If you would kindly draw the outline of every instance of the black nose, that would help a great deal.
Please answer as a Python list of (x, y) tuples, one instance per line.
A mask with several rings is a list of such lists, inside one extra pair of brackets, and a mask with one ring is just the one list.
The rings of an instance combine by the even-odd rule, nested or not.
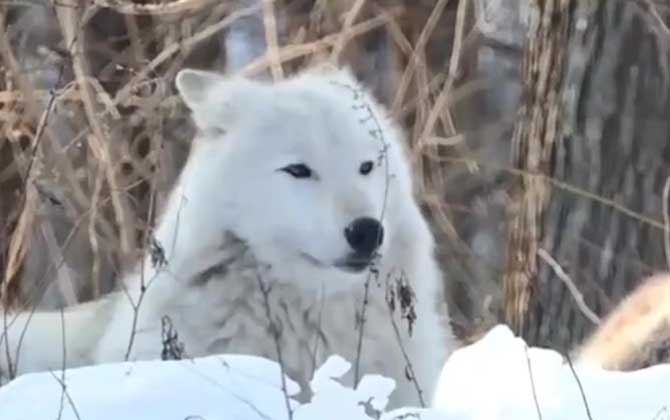
[(353, 248), (356, 253), (367, 256), (371, 256), (379, 247), (383, 241), (383, 228), (380, 222), (375, 219), (367, 217), (363, 217), (354, 220), (345, 228), (344, 233), (348, 243)]

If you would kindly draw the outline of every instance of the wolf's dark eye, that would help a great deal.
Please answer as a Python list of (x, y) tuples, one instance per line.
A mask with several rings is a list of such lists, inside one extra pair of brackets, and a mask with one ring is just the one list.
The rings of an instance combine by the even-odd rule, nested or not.
[(364, 161), (360, 166), (359, 170), (360, 174), (365, 175), (369, 174), (372, 170), (374, 167), (374, 162), (370, 161)]
[(292, 176), (296, 178), (310, 178), (312, 175), (312, 170), (306, 165), (301, 163), (299, 164), (292, 164), (284, 167), (279, 170), (286, 172)]

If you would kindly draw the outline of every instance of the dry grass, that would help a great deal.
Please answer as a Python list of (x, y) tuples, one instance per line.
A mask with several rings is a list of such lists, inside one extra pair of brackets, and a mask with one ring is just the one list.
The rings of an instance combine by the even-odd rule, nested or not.
[[(457, 134), (446, 102), (456, 77), (460, 51), (456, 47), (449, 67), (446, 54), (429, 64), (430, 48), (452, 45), (453, 31), (443, 29), (457, 24), (456, 40), (459, 47), (466, 35), (464, 2), (460, 8), (446, 0), (427, 6), (400, 1), (279, 1), (215, 2), (204, 0), (180, 0), (163, 5), (101, 0), (86, 2), (63, 0), (52, 5), (38, 2), (0, 7), (2, 30), (2, 78), (0, 82), (0, 195), (2, 298), (6, 304), (37, 299), (44, 306), (58, 306), (89, 299), (111, 289), (118, 274), (132, 264), (142, 252), (158, 208), (182, 164), (192, 131), (186, 110), (175, 95), (173, 78), (179, 68), (192, 66), (223, 71), (232, 66), (226, 37), (245, 24), (253, 29), (254, 18), (261, 22), (267, 51), (232, 70), (251, 75), (269, 74), (277, 80), (311, 63), (326, 59), (352, 65), (406, 124), (410, 136), (409, 143), (423, 194), (435, 197), (434, 164), (423, 157), (439, 148), (437, 139), (453, 138)], [(427, 200), (433, 212), (444, 213), (438, 202)]]

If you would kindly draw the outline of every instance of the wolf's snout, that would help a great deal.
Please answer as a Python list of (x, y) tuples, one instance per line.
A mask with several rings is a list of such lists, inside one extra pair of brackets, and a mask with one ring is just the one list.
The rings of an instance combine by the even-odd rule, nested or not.
[(370, 256), (379, 248), (383, 241), (383, 229), (382, 225), (378, 220), (368, 217), (363, 217), (356, 219), (345, 228), (344, 234), (348, 243), (352, 247), (356, 254)]

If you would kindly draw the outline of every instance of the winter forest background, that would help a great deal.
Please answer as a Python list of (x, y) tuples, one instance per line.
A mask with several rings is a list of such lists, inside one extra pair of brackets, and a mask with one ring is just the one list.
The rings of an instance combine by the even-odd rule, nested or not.
[(271, 78), (283, 77), (315, 61), (332, 58), (349, 65), (406, 128), (420, 195), (437, 237), (453, 324), (459, 336), (470, 340), (498, 322), (506, 322), (531, 344), (567, 350), (580, 341), (615, 304), (647, 274), (670, 266), (670, 97), (670, 3), (666, 0), (177, 0), (159, 3), (127, 0), (0, 0), (0, 274), (3, 303), (54, 308), (90, 299), (112, 289), (121, 271), (131, 267), (146, 246), (150, 228), (185, 158), (194, 129), (173, 85), (175, 73), (185, 66)]

